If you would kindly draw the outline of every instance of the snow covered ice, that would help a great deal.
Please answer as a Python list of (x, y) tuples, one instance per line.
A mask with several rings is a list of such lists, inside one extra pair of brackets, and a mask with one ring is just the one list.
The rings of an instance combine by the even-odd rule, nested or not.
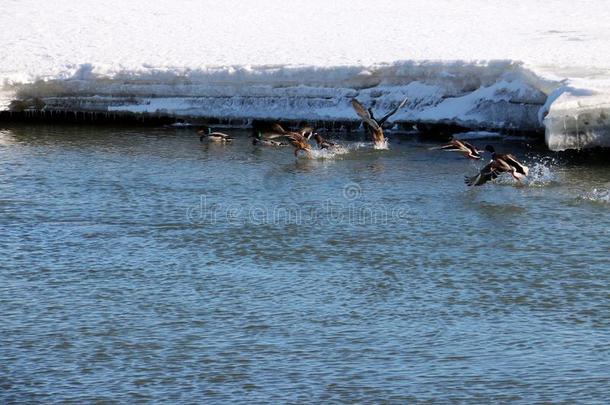
[(545, 131), (548, 146), (555, 150), (610, 145), (610, 11), (605, 1), (577, 2), (570, 1), (516, 2), (474, 0), (462, 2), (442, 1), (275, 1), (241, 2), (136, 0), (128, 1), (2, 1), (0, 41), (4, 56), (0, 61), (0, 109), (12, 99), (42, 99), (46, 108), (100, 111), (158, 112), (185, 116), (311, 120), (358, 120), (348, 102), (354, 97), (385, 112), (407, 95), (410, 99), (405, 109), (391, 118), (397, 122), (450, 123), (481, 131)]

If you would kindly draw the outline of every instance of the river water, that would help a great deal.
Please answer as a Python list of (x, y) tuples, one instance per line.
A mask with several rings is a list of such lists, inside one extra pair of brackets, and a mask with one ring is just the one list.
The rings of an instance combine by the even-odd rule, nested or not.
[(232, 145), (201, 145), (194, 131), (166, 129), (17, 126), (0, 130), (0, 402), (243, 402), (445, 402), (532, 401), (606, 403), (610, 400), (610, 164), (605, 160), (568, 160), (515, 142), (495, 143), (497, 149), (514, 152), (528, 164), (533, 174), (523, 185), (506, 178), (475, 189), (464, 186), (463, 175), (474, 175), (480, 165), (455, 154), (428, 150), (434, 144), (395, 135), (388, 150), (375, 150), (357, 139), (343, 137), (348, 153), (295, 159), (290, 148), (254, 147), (243, 130)]

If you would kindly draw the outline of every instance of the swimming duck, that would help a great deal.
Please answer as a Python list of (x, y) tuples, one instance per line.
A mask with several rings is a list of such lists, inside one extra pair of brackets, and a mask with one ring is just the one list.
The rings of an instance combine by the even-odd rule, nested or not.
[(228, 143), (232, 142), (234, 138), (227, 134), (220, 132), (212, 132), (211, 128), (197, 130), (197, 132), (202, 135), (200, 137), (200, 142), (207, 140), (214, 142), (223, 143)]
[(482, 158), (481, 151), (477, 149), (471, 144), (465, 141), (454, 138), (449, 142), (437, 148), (432, 149), (438, 149), (446, 151), (452, 151), (459, 152), (463, 153), (465, 157), (475, 160), (478, 160)]
[(255, 145), (272, 146), (276, 147), (283, 146), (287, 146), (288, 144), (283, 142), (274, 140), (275, 134), (271, 134), (267, 136), (264, 136), (260, 131), (256, 134), (258, 135), (253, 135), (253, 139), (252, 144)]
[(403, 107), (407, 100), (406, 98), (395, 108), (379, 120), (375, 119), (371, 108), (367, 109), (355, 98), (351, 102), (353, 107), (358, 115), (360, 116), (364, 123), (368, 133), (371, 135), (375, 146), (383, 146), (385, 143), (385, 139), (382, 126), (386, 121), (400, 109)]
[(498, 177), (502, 173), (511, 173), (512, 176), (519, 181), (527, 176), (529, 172), (529, 168), (521, 163), (511, 154), (497, 154), (491, 145), (487, 145), (484, 149), (492, 154), (492, 160), (476, 175), (471, 177), (465, 176), (465, 183), (469, 186), (479, 186)]

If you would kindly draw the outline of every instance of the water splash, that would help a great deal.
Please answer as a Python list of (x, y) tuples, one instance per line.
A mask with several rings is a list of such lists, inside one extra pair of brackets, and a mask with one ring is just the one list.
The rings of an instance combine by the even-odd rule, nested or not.
[(382, 143), (373, 145), (373, 148), (377, 150), (388, 150), (389, 148), (388, 140), (386, 139), (384, 139), (384, 140)]
[(372, 147), (373, 144), (370, 142), (355, 142), (348, 145), (347, 146), (348, 149), (351, 150), (355, 150), (353, 151), (363, 148), (368, 148)]
[(522, 182), (522, 184), (531, 187), (542, 187), (551, 185), (556, 182), (556, 175), (553, 169), (553, 164), (549, 162), (540, 161), (535, 163), (529, 167), (529, 173), (527, 177)]
[(335, 146), (331, 148), (323, 149), (312, 149), (308, 155), (304, 155), (302, 156), (307, 157), (310, 159), (332, 159), (339, 156), (344, 155), (357, 150), (367, 147), (371, 147), (372, 143), (362, 142), (356, 142), (345, 145), (343, 144), (335, 144)]
[(578, 197), (578, 199), (594, 203), (602, 204), (606, 205), (610, 205), (610, 187), (606, 188), (595, 188), (591, 191), (583, 194)]
[(537, 158), (534, 158), (534, 161), (524, 162), (529, 168), (528, 176), (518, 182), (511, 174), (505, 173), (498, 177), (496, 181), (499, 184), (526, 187), (544, 187), (552, 185), (556, 182), (556, 174), (554, 170), (555, 160), (548, 157), (541, 157)]

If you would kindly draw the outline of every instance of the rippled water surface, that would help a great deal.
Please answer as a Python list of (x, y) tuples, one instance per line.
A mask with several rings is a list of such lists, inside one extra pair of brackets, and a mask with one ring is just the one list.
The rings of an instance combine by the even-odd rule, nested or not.
[(473, 175), (480, 166), (454, 154), (427, 150), (434, 145), (395, 135), (386, 151), (345, 139), (348, 153), (311, 160), (294, 158), (291, 150), (253, 147), (244, 131), (232, 145), (200, 145), (193, 130), (39, 127), (6, 128), (0, 131), (0, 402), (120, 401), (199, 402), (363, 402), (534, 401), (606, 403), (610, 400), (610, 164), (600, 160), (590, 164), (542, 155), (513, 142), (496, 147), (513, 151), (527, 162), (533, 174), (526, 184), (516, 185), (509, 178), (471, 190), (463, 184), (463, 175)]

